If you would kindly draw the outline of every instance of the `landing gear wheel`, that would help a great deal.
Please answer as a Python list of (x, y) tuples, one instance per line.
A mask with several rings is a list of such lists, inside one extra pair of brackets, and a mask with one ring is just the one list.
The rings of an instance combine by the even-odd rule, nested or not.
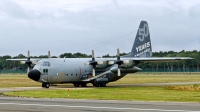
[(79, 87), (81, 85), (78, 83), (74, 83), (75, 88), (76, 87)]
[(48, 83), (42, 83), (42, 87), (49, 88), (50, 86), (50, 84)]
[(101, 86), (98, 84), (93, 84), (93, 86), (97, 87)]
[(42, 87), (45, 87), (45, 83), (42, 83)]
[(87, 84), (86, 83), (82, 83), (81, 86), (82, 87), (87, 87)]
[(106, 87), (106, 84), (100, 84), (100, 87)]
[(46, 88), (49, 88), (50, 86), (49, 82), (48, 84), (47, 82), (45, 85)]

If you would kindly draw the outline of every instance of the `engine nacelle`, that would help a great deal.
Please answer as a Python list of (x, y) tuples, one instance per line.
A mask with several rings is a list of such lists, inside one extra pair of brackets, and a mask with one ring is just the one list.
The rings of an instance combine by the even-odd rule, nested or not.
[(120, 66), (123, 68), (131, 68), (137, 64), (132, 60), (123, 60), (123, 64)]
[(107, 61), (103, 61), (99, 60), (101, 61), (97, 61), (97, 65), (96, 68), (100, 68), (100, 69), (108, 67), (108, 62)]
[[(133, 73), (143, 70), (141, 68), (134, 66), (133, 68), (129, 68), (125, 69), (126, 68), (120, 68), (121, 73)], [(114, 68), (113, 66), (110, 70), (111, 72), (116, 73), (118, 72), (118, 67), (116, 65)]]

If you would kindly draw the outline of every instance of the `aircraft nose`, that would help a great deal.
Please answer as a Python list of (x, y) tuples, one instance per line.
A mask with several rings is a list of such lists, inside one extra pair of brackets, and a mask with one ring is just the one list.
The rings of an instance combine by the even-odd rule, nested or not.
[(33, 70), (28, 73), (28, 77), (33, 80), (35, 81), (39, 81), (41, 73), (37, 70), (35, 69)]

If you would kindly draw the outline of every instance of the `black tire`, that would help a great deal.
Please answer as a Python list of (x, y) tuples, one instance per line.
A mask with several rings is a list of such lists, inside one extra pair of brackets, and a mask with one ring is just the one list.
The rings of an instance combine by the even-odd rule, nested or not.
[(45, 83), (42, 83), (42, 87), (45, 87)]
[(82, 87), (87, 87), (87, 84), (86, 83), (82, 83), (81, 86)]
[(76, 87), (79, 87), (81, 85), (78, 83), (74, 83), (75, 88)]
[(49, 83), (45, 83), (45, 87), (48, 88), (50, 87), (50, 84)]
[(95, 87), (99, 87), (101, 85), (97, 84), (94, 84)]
[(100, 87), (106, 87), (106, 84), (100, 84)]

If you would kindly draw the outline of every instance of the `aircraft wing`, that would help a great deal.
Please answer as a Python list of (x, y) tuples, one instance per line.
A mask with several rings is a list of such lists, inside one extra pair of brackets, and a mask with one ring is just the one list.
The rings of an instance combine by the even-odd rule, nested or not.
[[(127, 61), (127, 60), (131, 61), (129, 60), (136, 62), (171, 62), (183, 60), (193, 59), (194, 58), (186, 57), (143, 57), (145, 58), (139, 57), (127, 57), (125, 58), (123, 57), (119, 60), (123, 61)], [(111, 65), (116, 64), (114, 63), (118, 60), (115, 58), (96, 58), (97, 62), (102, 61), (106, 61)]]
[[(27, 61), (27, 58), (24, 58), (20, 59), (7, 59), (5, 60), (16, 61)], [(30, 58), (30, 61), (37, 61), (41, 60), (41, 58)]]
[[(127, 58), (122, 57), (122, 58), (119, 59), (123, 61), (124, 60), (130, 60), (144, 62), (152, 62), (161, 61), (165, 62), (174, 61), (185, 60), (192, 59), (194, 58), (188, 57), (143, 57), (145, 58), (139, 57), (125, 57)], [(118, 59), (114, 58), (96, 58), (97, 61), (115, 61)]]
[(98, 75), (88, 79), (82, 80), (80, 81), (84, 82), (88, 82), (101, 77), (110, 72), (110, 70), (105, 72), (104, 72)]
[[(150, 57), (146, 58), (131, 58), (130, 60), (142, 62), (170, 62), (184, 60), (192, 59), (194, 58), (186, 57), (162, 57), (164, 58), (160, 57)], [(124, 60), (126, 60), (125, 58)]]

